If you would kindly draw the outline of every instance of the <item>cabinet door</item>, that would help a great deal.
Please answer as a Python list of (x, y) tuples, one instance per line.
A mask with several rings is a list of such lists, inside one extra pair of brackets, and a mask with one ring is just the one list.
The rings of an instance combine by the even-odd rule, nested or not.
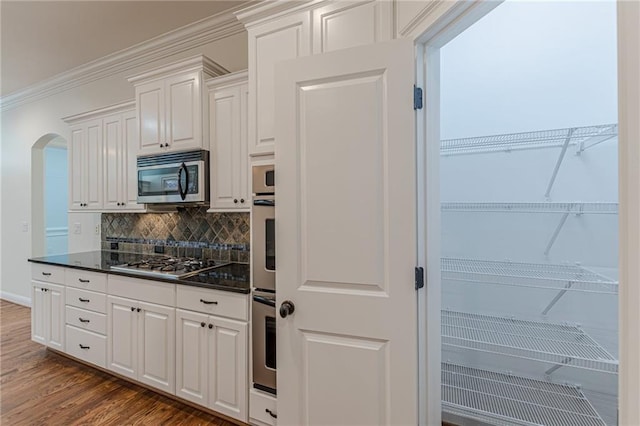
[(138, 306), (138, 302), (131, 300), (112, 296), (108, 296), (108, 331), (107, 335), (108, 341), (107, 345), (108, 355), (107, 359), (108, 363), (108, 368), (119, 374), (130, 378), (137, 379), (137, 359), (138, 337), (138, 314), (136, 310)]
[(120, 198), (120, 202), (125, 204), (126, 210), (143, 210), (144, 204), (137, 204), (137, 159), (138, 149), (137, 116), (135, 111), (130, 111), (122, 114), (122, 126), (123, 130), (122, 143), (122, 156), (123, 166), (122, 164), (121, 186), (122, 194)]
[(210, 132), (213, 140), (212, 152), (211, 183), (211, 208), (228, 209), (238, 208), (240, 204), (237, 180), (240, 172), (239, 167), (239, 147), (241, 140), (241, 120), (240, 113), (241, 95), (239, 85), (216, 90), (210, 95), (211, 128)]
[(69, 175), (69, 209), (75, 210), (79, 210), (83, 208), (84, 200), (84, 187), (86, 184), (83, 173), (85, 144), (84, 145), (85, 131), (84, 126), (76, 126), (71, 128), (71, 136), (68, 153)]
[(165, 104), (164, 81), (154, 81), (149, 83), (143, 84), (136, 86), (136, 101), (139, 120), (138, 126), (139, 144), (139, 154), (145, 154), (158, 153), (164, 150), (159, 146), (165, 143), (165, 136), (164, 132), (165, 120)]
[(207, 406), (208, 402), (208, 367), (209, 363), (208, 356), (207, 338), (209, 334), (208, 323), (208, 315), (176, 309), (176, 395), (200, 405)]
[(274, 82), (275, 72), (274, 67), (276, 63), (286, 60), (310, 54), (310, 12), (304, 12), (251, 28), (248, 33), (248, 43), (249, 59), (248, 63), (249, 75), (249, 148), (250, 154), (268, 154), (274, 152), (275, 131), (274, 126), (275, 86)]
[(86, 123), (86, 151), (83, 160), (85, 164), (83, 168), (83, 174), (86, 181), (86, 186), (85, 203), (87, 208), (94, 209), (98, 209), (102, 207), (102, 184), (103, 180), (102, 173), (103, 149), (102, 141), (103, 137), (102, 132), (102, 119), (97, 119)]
[(64, 351), (65, 309), (64, 287), (62, 286), (51, 284), (46, 285), (47, 290), (45, 293), (45, 302), (48, 306), (47, 327), (47, 345), (52, 348), (57, 350)]
[(382, 0), (372, 0), (357, 2), (335, 2), (313, 10), (313, 54), (325, 53), (336, 50), (366, 45), (393, 39), (393, 2)]
[(146, 384), (170, 393), (175, 393), (175, 308), (140, 302), (141, 311), (138, 315), (139, 326), (138, 333), (139, 338), (138, 345), (138, 365), (139, 369), (138, 380)]
[(251, 192), (249, 176), (248, 133), (248, 101), (249, 95), (248, 84), (242, 84), (240, 87), (240, 138), (239, 142), (236, 146), (238, 162), (238, 168), (235, 183), (236, 187), (235, 191), (240, 200), (240, 206), (249, 210), (251, 203)]
[(116, 209), (120, 207), (121, 188), (122, 164), (122, 135), (121, 114), (115, 114), (104, 118), (103, 122), (104, 146), (104, 208)]
[(48, 312), (49, 307), (46, 301), (45, 293), (40, 283), (32, 281), (32, 294), (31, 301), (32, 299), (31, 314), (31, 336), (33, 341), (47, 345), (46, 327), (47, 328), (46, 320), (49, 315)]
[(166, 122), (164, 142), (169, 144), (169, 150), (180, 150), (203, 147), (202, 128), (202, 92), (200, 72), (194, 71), (165, 79)]
[(240, 420), (246, 423), (248, 416), (248, 364), (247, 360), (248, 342), (247, 323), (211, 316), (209, 320), (214, 326), (209, 335), (210, 361), (209, 382), (210, 408), (221, 413)]

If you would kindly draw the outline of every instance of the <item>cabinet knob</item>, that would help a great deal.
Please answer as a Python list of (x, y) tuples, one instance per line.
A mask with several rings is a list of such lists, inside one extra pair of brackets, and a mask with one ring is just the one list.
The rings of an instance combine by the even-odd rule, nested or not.
[(131, 307), (131, 311), (134, 312), (135, 311), (135, 307)]
[(214, 328), (213, 327), (213, 324), (209, 324), (208, 327), (210, 329)]
[(238, 204), (236, 203), (238, 203), (238, 199), (234, 199), (234, 203)]
[(241, 203), (245, 203), (245, 200), (244, 199), (240, 199), (240, 200)]
[(137, 308), (137, 312), (140, 312), (141, 310), (141, 308)]
[(201, 322), (201, 327), (205, 327), (206, 324), (203, 322)]
[(164, 144), (160, 144), (161, 149), (163, 146), (164, 148)]

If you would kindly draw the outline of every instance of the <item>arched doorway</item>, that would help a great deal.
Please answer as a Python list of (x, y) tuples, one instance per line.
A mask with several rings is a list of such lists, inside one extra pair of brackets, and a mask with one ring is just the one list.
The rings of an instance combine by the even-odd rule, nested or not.
[(39, 138), (32, 147), (31, 160), (31, 181), (32, 207), (31, 211), (32, 235), (32, 253), (34, 257), (68, 252), (68, 221), (67, 216), (68, 204), (67, 200), (68, 180), (67, 149), (67, 141), (59, 135), (51, 133)]

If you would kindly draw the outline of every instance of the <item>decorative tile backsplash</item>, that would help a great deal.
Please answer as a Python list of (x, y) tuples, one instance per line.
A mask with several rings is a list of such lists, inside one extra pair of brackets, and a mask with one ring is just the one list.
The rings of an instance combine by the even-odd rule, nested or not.
[(206, 208), (189, 208), (174, 212), (152, 213), (103, 213), (101, 219), (102, 249), (114, 249), (117, 242), (117, 250), (141, 253), (156, 253), (163, 250), (166, 255), (185, 257), (193, 257), (226, 261), (249, 262), (249, 250), (250, 236), (249, 213), (206, 213)]

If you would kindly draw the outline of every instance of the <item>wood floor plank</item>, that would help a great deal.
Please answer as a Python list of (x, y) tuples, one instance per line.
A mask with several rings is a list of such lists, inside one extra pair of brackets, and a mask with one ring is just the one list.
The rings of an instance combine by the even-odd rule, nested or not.
[(230, 422), (144, 388), (89, 367), (48, 350), (44, 346), (30, 341), (30, 309), (0, 299), (0, 425), (91, 425), (110, 426), (133, 425), (175, 425), (194, 426), (198, 425), (233, 426)]

